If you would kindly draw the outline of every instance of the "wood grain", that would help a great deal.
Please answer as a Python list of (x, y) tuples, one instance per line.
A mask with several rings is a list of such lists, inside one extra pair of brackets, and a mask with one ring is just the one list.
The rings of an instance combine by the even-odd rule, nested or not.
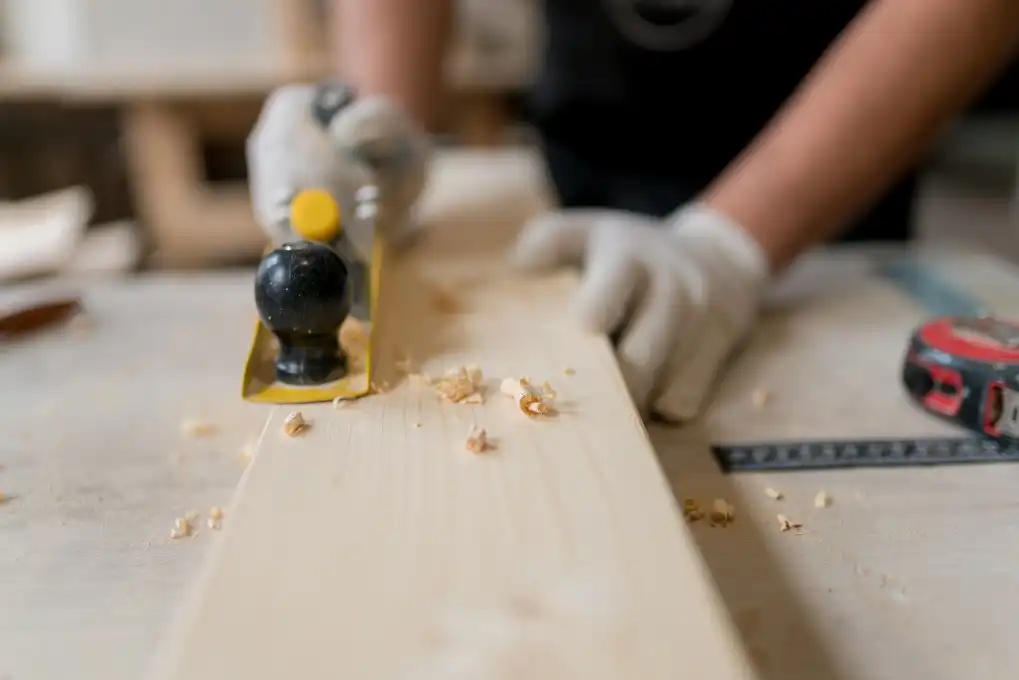
[[(510, 194), (494, 202), (486, 177), (501, 177), (498, 190), (513, 191), (506, 169), (460, 161), (456, 172), (437, 173), (446, 183), (432, 187), (427, 209), (440, 224), (411, 253), (393, 260), (384, 277), (380, 353), (384, 372), (404, 352), (426, 373), (437, 375), (465, 364), (478, 364), (487, 376), (487, 400), (481, 405), (443, 404), (430, 389), (401, 382), (390, 391), (336, 411), (330, 404), (301, 409), (313, 425), (303, 436), (288, 439), (281, 430), (288, 407), (274, 408), (254, 459), (228, 512), (229, 524), (194, 598), (157, 660), (155, 676), (166, 679), (247, 678), (533, 678), (748, 678), (754, 676), (679, 513), (604, 338), (583, 335), (561, 317), (575, 282), (573, 275), (526, 281), (513, 277), (501, 265), (503, 247), (524, 216), (541, 205)], [(523, 375), (552, 382), (559, 392), (560, 416), (531, 420), (498, 390), (501, 377)], [(461, 293), (462, 313), (444, 316), (428, 305), (432, 287), (451, 281)], [(477, 456), (463, 450), (471, 426), (485, 427), (496, 442), (496, 450)], [(504, 214), (470, 212), (472, 206), (510, 206)], [(519, 174), (525, 178), (530, 160), (524, 157)], [(442, 213), (446, 205), (456, 205), (460, 214)]]

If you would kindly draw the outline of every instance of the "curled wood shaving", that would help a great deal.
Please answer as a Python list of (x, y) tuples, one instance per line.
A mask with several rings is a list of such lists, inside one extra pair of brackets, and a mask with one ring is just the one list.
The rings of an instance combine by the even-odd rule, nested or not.
[(793, 521), (781, 513), (776, 516), (780, 527), (780, 530), (784, 532), (792, 530), (796, 530), (798, 534), (802, 527), (802, 523)]
[(477, 367), (462, 367), (449, 373), (435, 382), (435, 388), (438, 395), (445, 400), (451, 403), (484, 403), (484, 398), (481, 390), (483, 377), (481, 369)]
[(207, 524), (208, 527), (213, 530), (218, 530), (222, 527), (223, 512), (221, 508), (215, 506), (210, 509)]
[(335, 397), (332, 401), (332, 405), (334, 409), (341, 410), (348, 406), (352, 403), (352, 400), (342, 395)]
[(706, 515), (699, 507), (695, 499), (691, 498), (685, 498), (683, 502), (683, 515), (686, 520), (692, 523), (698, 521)]
[(527, 378), (507, 378), (502, 381), (500, 388), (501, 392), (514, 399), (522, 413), (529, 416), (550, 416), (556, 413), (553, 401), (558, 395), (548, 382), (544, 383), (540, 391), (534, 388)]
[(176, 540), (193, 535), (193, 526), (191, 521), (186, 517), (180, 517), (175, 520), (174, 526), (170, 533), (170, 538)]
[(769, 487), (764, 490), (765, 495), (774, 500), (781, 500), (783, 497), (783, 493), (770, 487)]
[(485, 429), (473, 427), (468, 434), (465, 446), (467, 450), (472, 453), (479, 454), (484, 452), (492, 448), (492, 446)]
[(831, 497), (824, 491), (819, 491), (816, 495), (814, 499), (814, 506), (817, 508), (825, 508), (829, 506), (831, 502)]
[(292, 437), (298, 436), (308, 429), (310, 425), (304, 418), (302, 412), (296, 411), (290, 413), (286, 418), (283, 424), (283, 430), (286, 435)]
[(217, 429), (214, 423), (196, 420), (188, 420), (181, 424), (181, 430), (186, 436), (193, 437), (207, 437), (216, 433)]
[(723, 499), (719, 498), (714, 500), (709, 518), (712, 526), (725, 527), (733, 522), (735, 517), (735, 508)]

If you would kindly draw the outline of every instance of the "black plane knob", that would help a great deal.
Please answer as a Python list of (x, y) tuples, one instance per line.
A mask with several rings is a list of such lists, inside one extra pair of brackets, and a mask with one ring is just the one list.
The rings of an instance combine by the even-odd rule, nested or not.
[(258, 312), (263, 322), (279, 341), (279, 350), (276, 362), (276, 373), (278, 381), (292, 385), (316, 385), (328, 383), (343, 377), (347, 370), (347, 359), (339, 345), (338, 330), (350, 312), (350, 300), (347, 268), (339, 256), (327, 246), (309, 242), (299, 242), (285, 245), (269, 253), (261, 262), (255, 278), (255, 300)]

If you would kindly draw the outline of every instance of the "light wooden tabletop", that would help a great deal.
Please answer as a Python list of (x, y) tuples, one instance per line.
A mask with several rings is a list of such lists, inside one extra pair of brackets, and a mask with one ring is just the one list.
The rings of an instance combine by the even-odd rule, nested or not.
[[(705, 420), (682, 430), (650, 428), (663, 466), (678, 496), (696, 498), (705, 506), (722, 497), (736, 507), (736, 523), (723, 529), (699, 523), (689, 525), (763, 679), (1012, 678), (1019, 663), (1014, 612), (1019, 609), (1018, 467), (1003, 465), (946, 468), (721, 476), (706, 451), (707, 441), (765, 438), (930, 434), (950, 431), (908, 407), (898, 385), (897, 369), (907, 332), (923, 313), (909, 299), (869, 278), (863, 253), (817, 254), (795, 271), (747, 350), (729, 371)], [(0, 488), (8, 499), (0, 508), (0, 678), (15, 680), (66, 678), (134, 679), (143, 673), (165, 627), (218, 534), (203, 527), (195, 538), (173, 541), (168, 536), (177, 515), (226, 504), (244, 467), (242, 450), (259, 432), (268, 409), (240, 401), (238, 380), (254, 319), (250, 271), (59, 285), (84, 292), (88, 322), (0, 349), (0, 424)], [(1010, 268), (981, 257), (955, 255), (943, 260), (943, 271), (1000, 312), (1019, 314), (1019, 279)], [(511, 159), (490, 170), (506, 173), (508, 186), (520, 192), (536, 182), (535, 166), (528, 159)], [(190, 418), (216, 425), (210, 437), (190, 438), (180, 428)], [(778, 512), (803, 523), (803, 534), (778, 531)], [(814, 508), (814, 496), (822, 490), (831, 495), (831, 507)], [(762, 388), (771, 394), (763, 408), (755, 405), (752, 394)], [(463, 205), (486, 199), (465, 191)], [(769, 487), (784, 493), (780, 501), (765, 495)], [(23, 288), (5, 296), (40, 294)], [(458, 207), (442, 214), (455, 221)]]

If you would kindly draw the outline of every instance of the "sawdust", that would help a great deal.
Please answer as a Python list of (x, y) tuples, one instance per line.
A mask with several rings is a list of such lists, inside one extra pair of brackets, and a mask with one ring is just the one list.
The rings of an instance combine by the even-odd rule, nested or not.
[(832, 501), (830, 495), (826, 492), (822, 490), (817, 493), (814, 499), (814, 506), (817, 508), (825, 508), (830, 506)]
[(705, 514), (700, 508), (696, 500), (692, 498), (685, 498), (683, 502), (683, 515), (686, 520), (691, 523), (696, 522), (704, 518)]
[(283, 431), (287, 436), (294, 437), (304, 433), (311, 426), (305, 419), (300, 411), (294, 411), (289, 414), (284, 421), (283, 426)]
[(457, 404), (470, 403), (479, 404), (484, 403), (483, 384), (483, 375), (481, 369), (477, 367), (468, 367), (462, 366), (457, 370), (451, 371), (434, 383), (436, 393), (447, 402)]
[(776, 517), (780, 527), (780, 531), (785, 532), (792, 530), (798, 534), (802, 533), (802, 523), (791, 520), (783, 514), (778, 514)]
[(479, 454), (494, 448), (489, 438), (486, 430), (482, 428), (473, 427), (468, 434), (465, 447), (468, 451), (475, 454)]
[(735, 521), (735, 510), (734, 506), (723, 499), (719, 498), (713, 501), (712, 510), (709, 515), (710, 526), (724, 528)]
[(207, 524), (208, 528), (212, 530), (218, 530), (222, 527), (223, 513), (222, 509), (214, 506), (210, 509)]
[(192, 536), (194, 532), (194, 529), (191, 520), (187, 517), (180, 517), (175, 520), (173, 528), (170, 533), (170, 538), (174, 540)]
[(781, 500), (785, 497), (782, 492), (770, 487), (769, 487), (764, 490), (765, 495), (770, 498), (774, 500)]
[(576, 375), (576, 371), (571, 368), (567, 368), (563, 370), (564, 374), (568, 376), (572, 376)]
[(210, 422), (192, 419), (184, 421), (181, 425), (181, 431), (185, 436), (197, 438), (213, 436), (217, 431), (216, 425)]

